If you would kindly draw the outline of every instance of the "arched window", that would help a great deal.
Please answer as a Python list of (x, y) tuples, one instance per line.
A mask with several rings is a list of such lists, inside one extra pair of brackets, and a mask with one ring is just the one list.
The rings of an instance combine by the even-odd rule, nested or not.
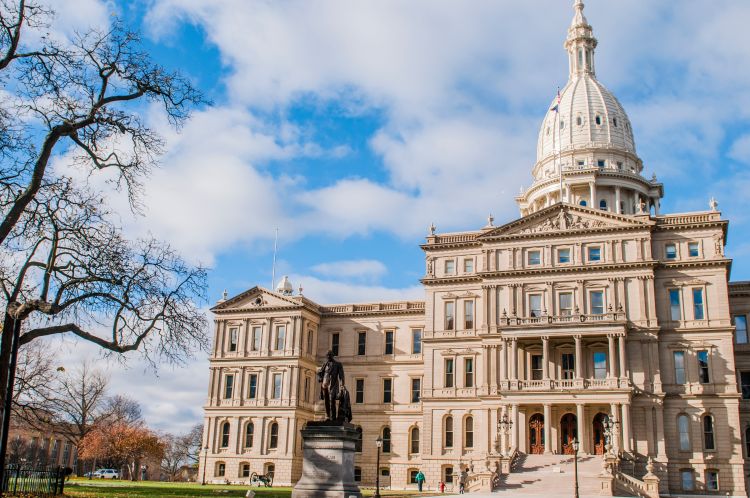
[(587, 201), (585, 199), (581, 199), (579, 202), (579, 205), (584, 206), (584, 207), (587, 206)]
[(617, 118), (615, 117), (613, 117), (613, 123), (614, 127), (615, 127), (619, 126), (617, 124)]
[(689, 421), (688, 415), (684, 414), (680, 414), (678, 417), (677, 423), (679, 435), (679, 447), (681, 451), (690, 451)]
[(413, 427), (410, 432), (410, 454), (418, 454), (420, 451), (420, 431), (418, 427)]
[(389, 427), (384, 427), (382, 433), (382, 447), (383, 453), (391, 453), (391, 431)]
[(708, 415), (703, 417), (704, 446), (704, 450), (715, 450), (714, 425), (712, 416)]
[(564, 129), (565, 124), (564, 120), (560, 119), (559, 126), (560, 130)]
[(269, 448), (274, 449), (278, 447), (278, 432), (279, 430), (278, 423), (274, 422), (270, 425)]
[(597, 115), (595, 118), (595, 122), (597, 125), (601, 125), (602, 124), (602, 120), (600, 115)]
[(473, 448), (473, 417), (470, 416), (465, 418), (464, 439), (464, 448)]
[(582, 126), (583, 122), (583, 120), (581, 116), (577, 116), (576, 121), (576, 122), (578, 126)]
[(447, 448), (453, 448), (453, 417), (449, 416), (445, 418), (444, 427), (445, 425), (444, 432), (444, 446)]
[(220, 445), (223, 449), (229, 446), (230, 429), (230, 425), (228, 421), (222, 424), (221, 429), (221, 438)]
[(602, 210), (607, 210), (607, 202), (605, 199), (601, 199), (599, 204), (599, 208)]
[(253, 444), (254, 430), (254, 424), (250, 421), (246, 426), (245, 432), (245, 436), (244, 447), (247, 448), (252, 448)]
[(355, 452), (362, 452), (363, 431), (362, 427), (359, 426), (355, 429), (357, 433), (357, 439), (355, 442)]

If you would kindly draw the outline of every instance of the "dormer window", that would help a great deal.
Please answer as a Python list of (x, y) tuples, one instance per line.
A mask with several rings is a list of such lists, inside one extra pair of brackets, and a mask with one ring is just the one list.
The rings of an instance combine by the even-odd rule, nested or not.
[(607, 201), (605, 199), (601, 199), (599, 205), (600, 210), (602, 210), (606, 211), (608, 209), (607, 205)]
[(601, 125), (602, 123), (602, 121), (601, 116), (597, 115), (595, 118), (595, 122), (597, 125)]
[(583, 120), (581, 116), (578, 116), (576, 122), (578, 126), (582, 126), (583, 124)]
[(597, 166), (600, 168), (604, 168), (606, 164), (606, 161), (602, 159), (599, 159), (597, 162)]

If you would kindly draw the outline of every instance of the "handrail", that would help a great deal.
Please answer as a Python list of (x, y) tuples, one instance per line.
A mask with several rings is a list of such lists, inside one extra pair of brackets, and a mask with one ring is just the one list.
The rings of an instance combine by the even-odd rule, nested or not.
[(500, 325), (508, 327), (527, 326), (543, 326), (555, 324), (563, 324), (601, 322), (622, 322), (626, 321), (625, 311), (619, 310), (598, 314), (580, 314), (548, 315), (544, 314), (541, 316), (509, 316), (505, 312), (500, 319)]

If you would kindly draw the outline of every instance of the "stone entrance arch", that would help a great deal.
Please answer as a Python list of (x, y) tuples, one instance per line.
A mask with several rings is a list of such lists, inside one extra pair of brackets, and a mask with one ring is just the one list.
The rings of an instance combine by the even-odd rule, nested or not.
[(567, 413), (560, 418), (560, 426), (561, 446), (563, 454), (568, 455), (573, 455), (575, 452), (572, 444), (574, 439), (578, 438), (577, 429), (577, 417), (572, 413)]
[(606, 440), (604, 432), (604, 422), (608, 416), (607, 414), (600, 412), (594, 416), (592, 424), (593, 432), (593, 446), (595, 455), (603, 455), (605, 452)]

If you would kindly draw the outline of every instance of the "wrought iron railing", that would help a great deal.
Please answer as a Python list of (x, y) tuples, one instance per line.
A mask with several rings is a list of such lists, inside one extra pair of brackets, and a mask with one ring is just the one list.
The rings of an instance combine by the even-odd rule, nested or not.
[(11, 464), (5, 468), (4, 477), (1, 488), (3, 496), (13, 496), (15, 495), (49, 497), (63, 495), (65, 478), (67, 474), (66, 469), (61, 467), (51, 468), (26, 468), (21, 465)]

